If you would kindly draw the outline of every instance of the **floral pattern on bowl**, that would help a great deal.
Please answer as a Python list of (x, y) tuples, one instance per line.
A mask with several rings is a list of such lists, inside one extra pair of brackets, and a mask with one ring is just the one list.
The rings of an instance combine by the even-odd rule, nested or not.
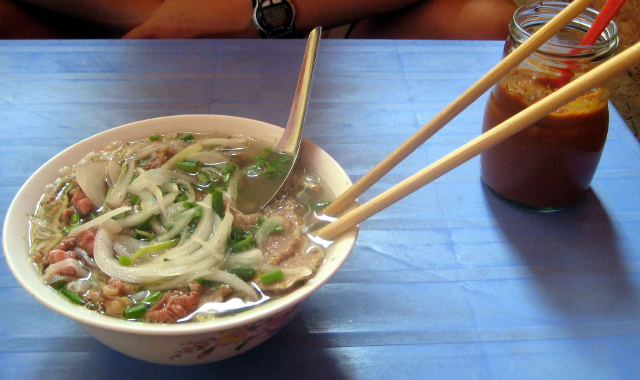
[(175, 359), (185, 356), (194, 356), (199, 360), (206, 358), (218, 348), (233, 346), (235, 351), (241, 351), (249, 343), (255, 339), (260, 338), (254, 343), (261, 343), (274, 335), (292, 319), (298, 312), (304, 302), (303, 301), (286, 310), (267, 318), (231, 330), (223, 331), (197, 341), (189, 341), (181, 344), (181, 348), (168, 358)]

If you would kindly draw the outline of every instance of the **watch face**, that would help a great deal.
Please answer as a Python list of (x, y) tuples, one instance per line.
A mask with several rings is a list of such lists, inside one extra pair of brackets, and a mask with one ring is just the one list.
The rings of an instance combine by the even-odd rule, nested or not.
[(265, 8), (262, 11), (265, 23), (274, 26), (278, 24), (282, 23), (286, 21), (288, 17), (286, 6), (282, 5), (278, 5)]
[(285, 0), (267, 0), (263, 1), (259, 1), (255, 9), (254, 20), (260, 31), (268, 38), (277, 38), (287, 36), (293, 36), (294, 30), (294, 25), (295, 9), (289, 1)]

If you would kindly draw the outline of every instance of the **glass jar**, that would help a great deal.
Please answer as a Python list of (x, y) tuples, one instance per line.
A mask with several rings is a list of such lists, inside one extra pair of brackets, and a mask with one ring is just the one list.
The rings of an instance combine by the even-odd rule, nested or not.
[[(597, 87), (504, 141), (482, 153), (481, 158), (482, 181), (497, 194), (524, 207), (540, 211), (556, 211), (572, 206), (584, 197), (589, 187), (599, 162), (607, 135), (609, 118), (608, 107), (609, 94), (606, 87)], [(611, 56), (618, 45), (617, 27), (612, 21), (594, 45), (579, 46), (580, 41), (599, 13), (590, 7), (497, 83), (492, 90), (485, 109), (483, 124), (483, 133), (499, 124), (579, 76), (587, 72)], [(503, 57), (513, 51), (533, 33), (566, 7), (567, 3), (555, 2), (543, 2), (526, 5), (517, 9), (510, 27), (510, 34), (506, 41)]]

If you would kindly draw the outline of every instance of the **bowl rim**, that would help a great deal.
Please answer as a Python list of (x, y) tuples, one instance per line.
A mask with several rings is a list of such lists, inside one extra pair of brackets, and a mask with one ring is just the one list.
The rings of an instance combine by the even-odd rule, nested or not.
[[(54, 294), (44, 294), (26, 280), (16, 266), (20, 258), (12, 257), (9, 247), (11, 242), (25, 239), (19, 236), (14, 237), (9, 234), (9, 223), (17, 213), (25, 213), (17, 208), (22, 202), (19, 198), (33, 186), (41, 186), (44, 193), (44, 186), (48, 185), (47, 181), (37, 181), (44, 171), (56, 161), (78, 150), (83, 152), (82, 157), (91, 151), (84, 147), (93, 141), (124, 130), (129, 136), (124, 138), (128, 141), (134, 141), (132, 135), (136, 135), (135, 128), (149, 123), (170, 122), (191, 119), (209, 119), (209, 121), (230, 121), (267, 128), (270, 132), (282, 134), (284, 129), (275, 125), (253, 119), (234, 116), (210, 114), (187, 114), (182, 115), (164, 116), (136, 121), (102, 131), (84, 139), (66, 148), (48, 160), (31, 175), (20, 188), (9, 205), (3, 225), (3, 236), (2, 241), (5, 259), (14, 277), (27, 292), (48, 308), (81, 324), (112, 331), (141, 335), (174, 336), (217, 332), (232, 329), (264, 319), (291, 308), (304, 301), (327, 282), (340, 268), (353, 250), (359, 231), (359, 225), (341, 236), (338, 241), (346, 241), (345, 253), (336, 257), (335, 265), (321, 278), (315, 276), (303, 286), (293, 292), (252, 309), (207, 321), (191, 323), (165, 324), (131, 321), (104, 315), (70, 303), (63, 307), (53, 301)], [(352, 184), (347, 174), (337, 161), (321, 148), (305, 138), (303, 144), (308, 144), (315, 151), (337, 168), (344, 177), (348, 185)], [(139, 128), (139, 134), (145, 133), (143, 128)], [(261, 140), (261, 138), (254, 136), (247, 136)], [(55, 167), (56, 172), (62, 167)], [(45, 285), (46, 289), (54, 290)], [(181, 131), (175, 128), (174, 132)], [(325, 260), (322, 265), (327, 265)]]

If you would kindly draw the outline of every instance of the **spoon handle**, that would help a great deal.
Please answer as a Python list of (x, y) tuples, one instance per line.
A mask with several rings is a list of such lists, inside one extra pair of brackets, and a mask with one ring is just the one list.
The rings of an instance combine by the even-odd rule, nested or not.
[(281, 139), (275, 149), (292, 155), (297, 156), (302, 136), (303, 127), (309, 98), (316, 60), (320, 39), (321, 27), (316, 27), (309, 35), (304, 57), (299, 76), (297, 85), (289, 118), (285, 130)]

